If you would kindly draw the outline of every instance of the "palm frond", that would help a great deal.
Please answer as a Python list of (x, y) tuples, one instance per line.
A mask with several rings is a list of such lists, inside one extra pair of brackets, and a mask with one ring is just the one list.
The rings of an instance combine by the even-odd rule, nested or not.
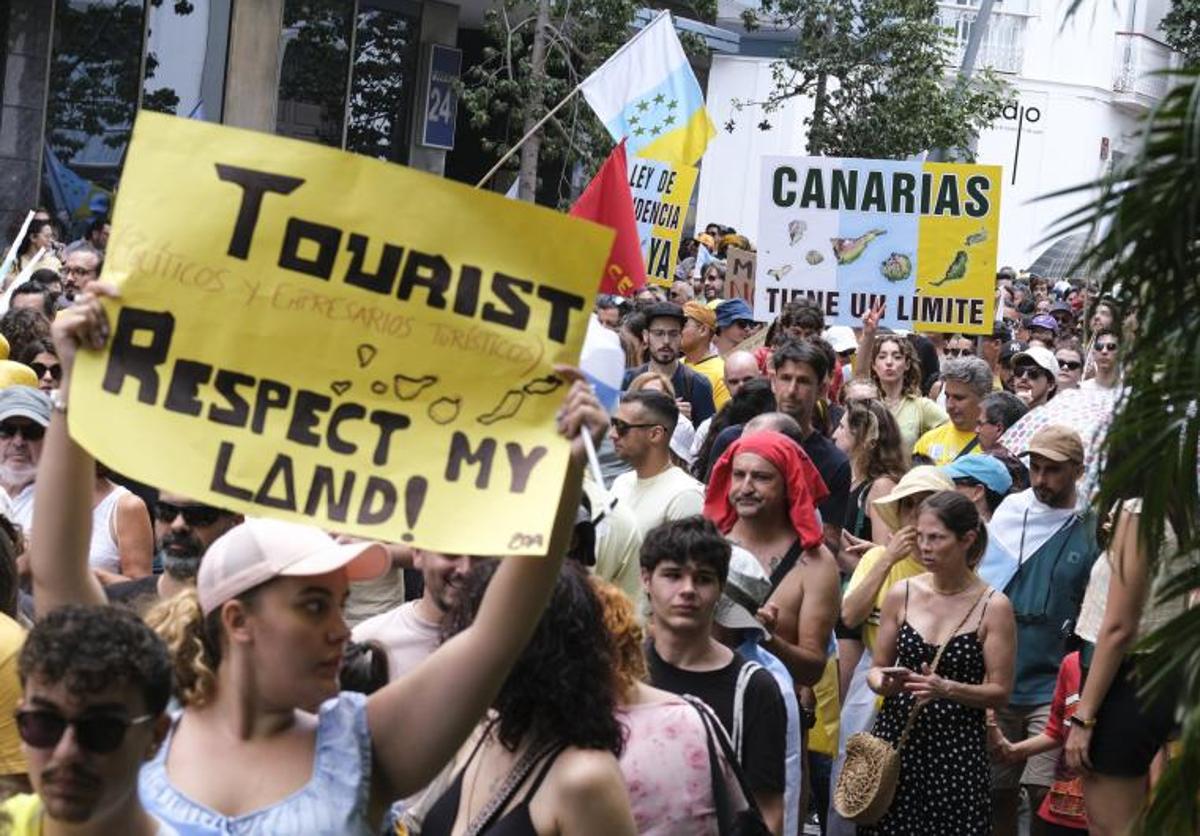
[[(1086, 205), (1061, 217), (1047, 239), (1082, 230), (1090, 231), (1092, 243), (1080, 256), (1080, 265), (1103, 277), (1102, 291), (1136, 314), (1136, 326), (1123, 340), (1125, 393), (1118, 401), (1103, 453), (1098, 502), (1102, 514), (1126, 497), (1143, 498), (1141, 538), (1155, 572), (1161, 566), (1168, 574), (1161, 597), (1147, 605), (1154, 607), (1200, 587), (1200, 568), (1170, 557), (1200, 552), (1200, 486), (1198, 468), (1200, 373), (1200, 184), (1200, 76), (1195, 71), (1176, 74), (1171, 90), (1145, 120), (1138, 151), (1127, 164), (1100, 181), (1058, 191), (1055, 196), (1090, 194)], [(1168, 688), (1178, 701), (1183, 731), (1181, 750), (1159, 784), (1141, 825), (1146, 834), (1195, 834), (1200, 820), (1196, 789), (1200, 784), (1200, 610), (1192, 610), (1175, 618), (1143, 642), (1141, 672), (1148, 693)], [(1168, 545), (1168, 525), (1176, 545)]]

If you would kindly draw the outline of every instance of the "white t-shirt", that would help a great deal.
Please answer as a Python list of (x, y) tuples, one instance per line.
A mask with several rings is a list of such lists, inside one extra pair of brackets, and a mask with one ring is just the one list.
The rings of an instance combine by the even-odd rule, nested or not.
[(638, 478), (636, 471), (629, 471), (618, 476), (613, 483), (612, 492), (617, 498), (619, 503), (632, 510), (643, 538), (653, 529), (663, 523), (702, 514), (704, 502), (704, 486), (678, 467), (671, 466), (658, 475), (645, 479)]
[(421, 619), (416, 610), (418, 601), (414, 600), (363, 621), (352, 629), (352, 638), (354, 642), (378, 641), (387, 650), (389, 669), (389, 681), (395, 680), (413, 669), (437, 648), (440, 638), (440, 625)]

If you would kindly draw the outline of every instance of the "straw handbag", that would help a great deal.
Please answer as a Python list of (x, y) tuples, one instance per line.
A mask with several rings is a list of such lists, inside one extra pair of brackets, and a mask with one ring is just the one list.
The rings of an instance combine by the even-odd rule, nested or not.
[[(907, 722), (895, 747), (885, 740), (869, 732), (858, 732), (847, 740), (845, 761), (834, 793), (834, 807), (842, 817), (857, 824), (874, 825), (887, 813), (896, 792), (901, 765), (900, 755), (922, 706), (914, 701)], [(946, 645), (956, 636), (987, 591), (986, 586), (947, 639), (938, 649), (931, 666), (931, 673), (935, 673)]]

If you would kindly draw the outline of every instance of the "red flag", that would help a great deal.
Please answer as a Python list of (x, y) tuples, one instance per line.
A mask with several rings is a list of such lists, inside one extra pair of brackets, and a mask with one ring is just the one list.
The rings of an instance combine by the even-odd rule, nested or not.
[(623, 140), (614, 149), (570, 211), (570, 215), (599, 223), (616, 230), (616, 235), (598, 292), (630, 297), (645, 285), (646, 275), (633, 210), (633, 200), (629, 185), (625, 145)]

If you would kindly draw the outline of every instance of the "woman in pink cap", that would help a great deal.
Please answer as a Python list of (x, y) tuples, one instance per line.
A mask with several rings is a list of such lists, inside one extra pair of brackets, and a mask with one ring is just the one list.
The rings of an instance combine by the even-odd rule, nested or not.
[[(350, 632), (341, 614), (350, 580), (381, 575), (388, 563), (384, 548), (374, 543), (338, 544), (316, 528), (258, 519), (232, 529), (212, 544), (202, 561), (195, 592), (185, 592), (161, 605), (150, 619), (173, 650), (181, 709), (157, 754), (141, 771), (140, 793), (144, 806), (180, 833), (363, 834), (376, 832), (385, 806), (424, 787), (451, 758), (490, 705), (529, 638), (550, 595), (572, 531), (580, 495), (584, 431), (604, 433), (607, 416), (576, 369), (558, 370), (573, 383), (559, 416), (558, 431), (572, 440), (571, 458), (546, 559), (503, 560), (471, 626), (441, 646), (414, 671), (369, 696), (338, 691), (338, 671)], [(31, 564), (37, 608), (41, 614), (67, 603), (104, 603), (104, 594), (86, 565), (93, 459), (68, 437), (64, 402), (58, 405), (47, 432), (39, 488), (43, 501), (37, 513)], [(77, 304), (58, 316), (52, 330), (64, 371), (62, 392), (66, 393), (77, 347), (101, 349), (109, 333), (97, 295), (116, 295), (110, 287), (93, 285)]]

